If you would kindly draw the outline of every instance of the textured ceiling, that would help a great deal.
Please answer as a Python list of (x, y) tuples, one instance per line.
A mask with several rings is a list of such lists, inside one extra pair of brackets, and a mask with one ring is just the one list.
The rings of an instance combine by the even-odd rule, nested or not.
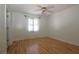
[[(38, 4), (9, 4), (8, 6), (7, 4), (7, 9), (10, 11), (14, 11), (26, 13), (33, 14), (41, 14), (41, 11), (38, 11), (39, 8), (37, 6)], [(55, 8), (51, 8), (51, 11), (56, 13), (57, 12), (61, 11), (70, 7), (75, 6), (71, 4), (40, 4), (42, 6), (53, 6)]]

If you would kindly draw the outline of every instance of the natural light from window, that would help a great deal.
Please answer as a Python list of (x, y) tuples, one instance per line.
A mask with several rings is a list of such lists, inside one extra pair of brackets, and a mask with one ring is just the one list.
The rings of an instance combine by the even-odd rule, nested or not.
[(31, 32), (31, 31), (35, 32), (39, 31), (39, 19), (37, 18), (29, 18), (28, 21), (28, 31)]

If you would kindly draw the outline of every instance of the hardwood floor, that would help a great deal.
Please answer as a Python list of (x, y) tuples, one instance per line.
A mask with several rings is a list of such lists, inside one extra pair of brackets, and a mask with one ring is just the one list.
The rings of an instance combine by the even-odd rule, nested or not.
[(46, 37), (43, 38), (31, 39), (16, 41), (14, 42), (13, 43), (8, 49), (8, 53), (15, 54), (70, 54), (79, 53), (79, 47), (74, 45), (73, 45), (63, 42), (53, 39)]

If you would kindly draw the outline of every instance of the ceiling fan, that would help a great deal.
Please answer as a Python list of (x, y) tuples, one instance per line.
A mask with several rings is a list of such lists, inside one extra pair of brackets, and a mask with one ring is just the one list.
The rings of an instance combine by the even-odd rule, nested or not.
[(53, 11), (53, 9), (51, 9), (55, 7), (53, 6), (47, 6), (37, 5), (38, 8), (40, 8), (36, 10), (41, 11), (42, 16), (43, 15), (46, 15), (48, 13), (52, 13)]

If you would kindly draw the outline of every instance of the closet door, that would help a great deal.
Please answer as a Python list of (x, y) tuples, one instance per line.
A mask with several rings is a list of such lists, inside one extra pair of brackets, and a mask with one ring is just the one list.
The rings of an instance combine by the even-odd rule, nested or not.
[(6, 22), (5, 15), (6, 17), (5, 12), (6, 12), (5, 9), (5, 5), (4, 4), (0, 4), (0, 53), (7, 53), (7, 46), (6, 33)]

